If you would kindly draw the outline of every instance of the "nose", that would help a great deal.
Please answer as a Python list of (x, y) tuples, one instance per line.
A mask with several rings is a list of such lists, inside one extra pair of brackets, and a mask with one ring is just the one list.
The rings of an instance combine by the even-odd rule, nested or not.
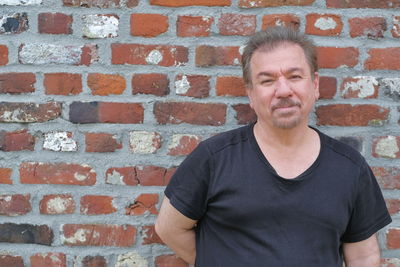
[(285, 98), (291, 96), (293, 92), (290, 84), (288, 80), (284, 77), (281, 77), (277, 80), (275, 90), (275, 96), (279, 98)]

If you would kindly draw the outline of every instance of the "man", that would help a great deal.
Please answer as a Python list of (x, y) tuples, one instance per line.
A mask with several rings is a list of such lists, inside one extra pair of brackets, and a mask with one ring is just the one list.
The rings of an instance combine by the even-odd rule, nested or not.
[(201, 143), (182, 163), (168, 185), (156, 225), (156, 230), (162, 240), (184, 260), (198, 267), (264, 267), (268, 266), (341, 267), (344, 260), (348, 267), (379, 267), (380, 255), (376, 232), (391, 222), (381, 192), (374, 176), (364, 159), (358, 152), (308, 126), (308, 117), (319, 95), (319, 77), (314, 46), (305, 36), (289, 28), (277, 27), (256, 34), (250, 39), (244, 51), (242, 61), (244, 78), (250, 103), (257, 116), (257, 122), (213, 137)]

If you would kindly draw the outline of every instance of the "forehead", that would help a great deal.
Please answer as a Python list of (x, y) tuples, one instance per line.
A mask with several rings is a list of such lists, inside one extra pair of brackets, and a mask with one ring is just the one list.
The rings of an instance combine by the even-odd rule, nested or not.
[(257, 75), (257, 72), (262, 71), (279, 71), (291, 69), (299, 69), (308, 72), (312, 71), (308, 63), (303, 49), (299, 45), (291, 43), (283, 43), (271, 49), (267, 49), (262, 47), (256, 50), (252, 56), (250, 62), (251, 67), (253, 74)]

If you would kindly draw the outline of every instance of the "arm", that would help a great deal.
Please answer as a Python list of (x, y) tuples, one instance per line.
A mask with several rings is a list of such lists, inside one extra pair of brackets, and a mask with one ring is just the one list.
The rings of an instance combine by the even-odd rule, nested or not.
[(349, 243), (343, 243), (343, 250), (345, 262), (347, 267), (380, 267), (380, 252), (378, 242), (375, 234), (367, 239), (359, 242)]
[(195, 244), (195, 233), (194, 228), (197, 221), (191, 219), (187, 217), (182, 214), (171, 205), (169, 199), (165, 197), (162, 204), (155, 226), (155, 230), (163, 242), (171, 248), (177, 255), (190, 264), (194, 264), (196, 255)]

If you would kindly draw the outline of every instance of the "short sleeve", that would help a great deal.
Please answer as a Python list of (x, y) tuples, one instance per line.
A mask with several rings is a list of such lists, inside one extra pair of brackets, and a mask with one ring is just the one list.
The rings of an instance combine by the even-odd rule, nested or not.
[(180, 212), (187, 217), (194, 220), (199, 220), (205, 212), (207, 207), (207, 194), (211, 170), (210, 165), (211, 157), (209, 151), (204, 143), (200, 143), (197, 147), (179, 166), (165, 190), (165, 194), (170, 201), (171, 205), (175, 207)]
[(342, 237), (342, 242), (348, 243), (353, 242), (358, 242), (367, 239), (379, 230), (389, 224), (392, 220), (387, 209), (381, 190), (372, 171), (365, 161), (361, 167), (357, 194), (349, 223), (348, 224), (346, 231)]

